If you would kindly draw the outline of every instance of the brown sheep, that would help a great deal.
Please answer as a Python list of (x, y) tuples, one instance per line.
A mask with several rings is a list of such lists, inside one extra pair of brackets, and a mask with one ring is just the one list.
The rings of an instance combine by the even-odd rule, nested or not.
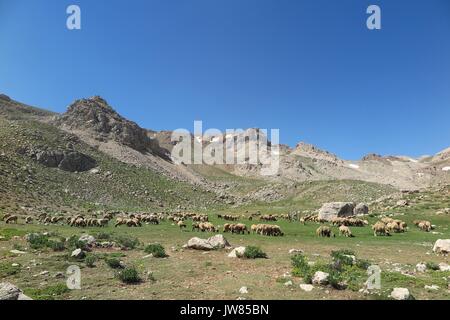
[(390, 234), (389, 230), (387, 229), (385, 224), (383, 222), (379, 221), (372, 226), (372, 230), (374, 231), (374, 236), (383, 235), (389, 236)]
[(335, 235), (332, 231), (330, 227), (326, 226), (320, 226), (316, 231), (316, 235), (320, 237), (335, 237)]
[(347, 226), (342, 225), (339, 227), (339, 231), (340, 235), (342, 235), (346, 237), (354, 237), (354, 236), (351, 231), (349, 227)]
[(16, 223), (16, 225), (18, 221), (18, 217), (14, 215), (12, 215), (8, 217), (5, 221), (6, 224)]

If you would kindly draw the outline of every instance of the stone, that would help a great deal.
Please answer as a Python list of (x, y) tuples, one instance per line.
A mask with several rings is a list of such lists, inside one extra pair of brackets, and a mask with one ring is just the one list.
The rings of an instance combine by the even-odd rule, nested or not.
[(244, 256), (245, 251), (246, 247), (244, 247), (240, 246), (242, 247), (238, 247), (232, 250), (228, 255), (229, 258), (240, 258)]
[(11, 252), (9, 253), (18, 254), (26, 254), (26, 252), (14, 249), (9, 251)]
[(314, 288), (314, 286), (310, 284), (300, 284), (300, 289), (304, 290), (302, 291), (311, 292)]
[(447, 264), (447, 263), (441, 262), (443, 263), (439, 263), (439, 270), (442, 271), (450, 271), (450, 265)]
[(440, 254), (446, 254), (450, 253), (450, 239), (438, 239), (435, 243), (433, 248), (433, 252)]
[(422, 273), (426, 271), (427, 269), (427, 267), (425, 263), (419, 263), (415, 266), (417, 267), (415, 268), (417, 272), (422, 272)]
[(10, 283), (6, 282), (2, 282), (1, 284), (0, 282), (0, 301), (7, 300), (17, 300), (20, 294), (21, 294), (21, 290), (17, 287)]
[(210, 250), (221, 249), (225, 248), (230, 247), (230, 245), (223, 235), (219, 234), (214, 236), (207, 239), (203, 239), (196, 237), (190, 239), (187, 244), (183, 246), (183, 247), (191, 249), (202, 250)]
[(429, 291), (436, 291), (440, 289), (440, 287), (436, 285), (425, 285), (424, 288), (425, 289)]
[(328, 280), (329, 274), (325, 272), (319, 271), (317, 271), (314, 275), (312, 281), (313, 284), (323, 285), (327, 285), (328, 284)]
[(287, 252), (290, 254), (294, 254), (303, 253), (303, 250), (299, 249), (291, 249)]
[(369, 207), (364, 203), (359, 203), (354, 209), (354, 215), (365, 215), (369, 213)]
[(329, 221), (334, 218), (339, 217), (347, 217), (354, 216), (354, 212), (355, 204), (351, 202), (333, 202), (329, 203), (326, 203), (320, 208), (318, 216), (319, 218), (324, 220)]
[(395, 300), (409, 300), (411, 296), (409, 290), (406, 288), (394, 288), (390, 295), (390, 297), (394, 299)]
[(284, 283), (284, 285), (288, 287), (292, 286), (293, 284), (294, 283), (290, 280)]
[(239, 291), (240, 294), (247, 294), (248, 292), (248, 288), (245, 286), (244, 286), (240, 288)]
[(86, 235), (82, 235), (79, 239), (79, 241), (81, 241), (92, 247), (93, 246), (95, 246), (96, 242), (96, 241), (95, 237), (91, 236), (92, 235), (84, 234)]
[(78, 259), (81, 259), (85, 257), (85, 255), (84, 251), (81, 250), (83, 249), (75, 249), (73, 252), (72, 250), (71, 257)]

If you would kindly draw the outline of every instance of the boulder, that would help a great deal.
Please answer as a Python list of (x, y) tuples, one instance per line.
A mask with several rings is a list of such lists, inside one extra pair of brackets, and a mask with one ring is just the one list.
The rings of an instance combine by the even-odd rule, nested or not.
[(31, 157), (44, 166), (54, 168), (58, 168), (65, 171), (74, 172), (80, 172), (87, 171), (95, 167), (96, 167), (96, 161), (92, 158), (80, 152), (75, 151), (71, 150), (30, 150), (29, 153)]
[(419, 263), (415, 266), (417, 267), (415, 268), (417, 272), (422, 272), (422, 273), (426, 271), (427, 269), (427, 267), (425, 263)]
[(192, 249), (201, 250), (212, 250), (226, 248), (226, 247), (230, 247), (230, 245), (227, 240), (223, 237), (224, 236), (220, 234), (214, 236), (207, 239), (202, 239), (197, 237), (191, 238), (188, 242), (184, 247)]
[(72, 251), (71, 256), (72, 258), (81, 259), (85, 257), (85, 252), (81, 249), (74, 249), (76, 250)]
[(359, 203), (354, 209), (354, 215), (365, 215), (369, 213), (369, 208), (366, 204), (362, 203)]
[(396, 300), (409, 300), (411, 297), (409, 290), (406, 288), (394, 288), (390, 295), (390, 297)]
[(3, 283), (0, 283), (0, 301), (5, 300), (18, 300), (19, 295), (21, 294), (21, 290), (15, 286), (10, 283), (5, 282), (1, 282)]
[(446, 254), (450, 253), (450, 239), (438, 239), (435, 243), (433, 248), (433, 252), (440, 254)]
[(321, 208), (318, 215), (319, 219), (323, 219), (329, 221), (334, 218), (339, 217), (345, 217), (354, 216), (355, 203), (349, 202), (332, 202), (330, 203), (325, 203)]
[(327, 285), (328, 284), (328, 280), (329, 274), (321, 271), (317, 271), (314, 275), (312, 281), (313, 284), (323, 285)]
[(241, 247), (243, 246), (233, 249), (228, 255), (228, 257), (233, 258), (240, 258), (244, 256), (245, 251), (246, 247)]
[(439, 270), (442, 271), (450, 271), (450, 265), (446, 264), (448, 263), (441, 262), (438, 266), (439, 266)]
[(32, 300), (31, 298), (23, 294), (23, 293), (19, 288), (12, 284), (7, 282), (3, 282), (1, 283), (0, 284), (0, 301), (5, 300)]
[(96, 241), (95, 237), (91, 236), (92, 235), (84, 234), (86, 235), (82, 235), (79, 239), (79, 241), (81, 241), (92, 247), (96, 245)]
[(247, 294), (248, 292), (248, 288), (245, 286), (244, 286), (240, 288), (239, 291), (240, 294)]
[(300, 284), (300, 289), (302, 289), (304, 291), (309, 292), (313, 290), (314, 288), (314, 286), (310, 284)]

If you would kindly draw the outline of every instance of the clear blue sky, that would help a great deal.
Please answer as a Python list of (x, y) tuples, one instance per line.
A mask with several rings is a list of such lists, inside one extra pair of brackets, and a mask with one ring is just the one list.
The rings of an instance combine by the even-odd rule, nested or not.
[[(347, 159), (356, 159), (367, 153), (420, 155), (434, 153), (450, 145), (450, 0), (401, 1), (361, 0), (135, 0), (69, 0), (0, 0), (0, 91), (19, 101), (61, 112), (75, 99), (100, 94), (119, 112), (144, 127), (156, 130), (182, 128), (193, 130), (193, 120), (203, 120), (206, 128), (279, 128), (282, 142), (293, 146), (299, 141), (307, 141)], [(77, 3), (82, 9), (82, 31), (66, 30), (66, 6)], [(376, 3), (382, 8), (382, 31), (369, 31), (366, 27), (366, 7)]]

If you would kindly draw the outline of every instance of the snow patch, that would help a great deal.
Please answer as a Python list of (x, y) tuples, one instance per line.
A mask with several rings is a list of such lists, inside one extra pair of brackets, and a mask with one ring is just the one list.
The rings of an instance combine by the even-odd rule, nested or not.
[(351, 168), (355, 169), (359, 169), (360, 168), (359, 165), (355, 164), (349, 164), (348, 166)]
[(450, 166), (445, 166), (447, 167), (443, 167), (442, 170), (443, 171), (450, 171)]

